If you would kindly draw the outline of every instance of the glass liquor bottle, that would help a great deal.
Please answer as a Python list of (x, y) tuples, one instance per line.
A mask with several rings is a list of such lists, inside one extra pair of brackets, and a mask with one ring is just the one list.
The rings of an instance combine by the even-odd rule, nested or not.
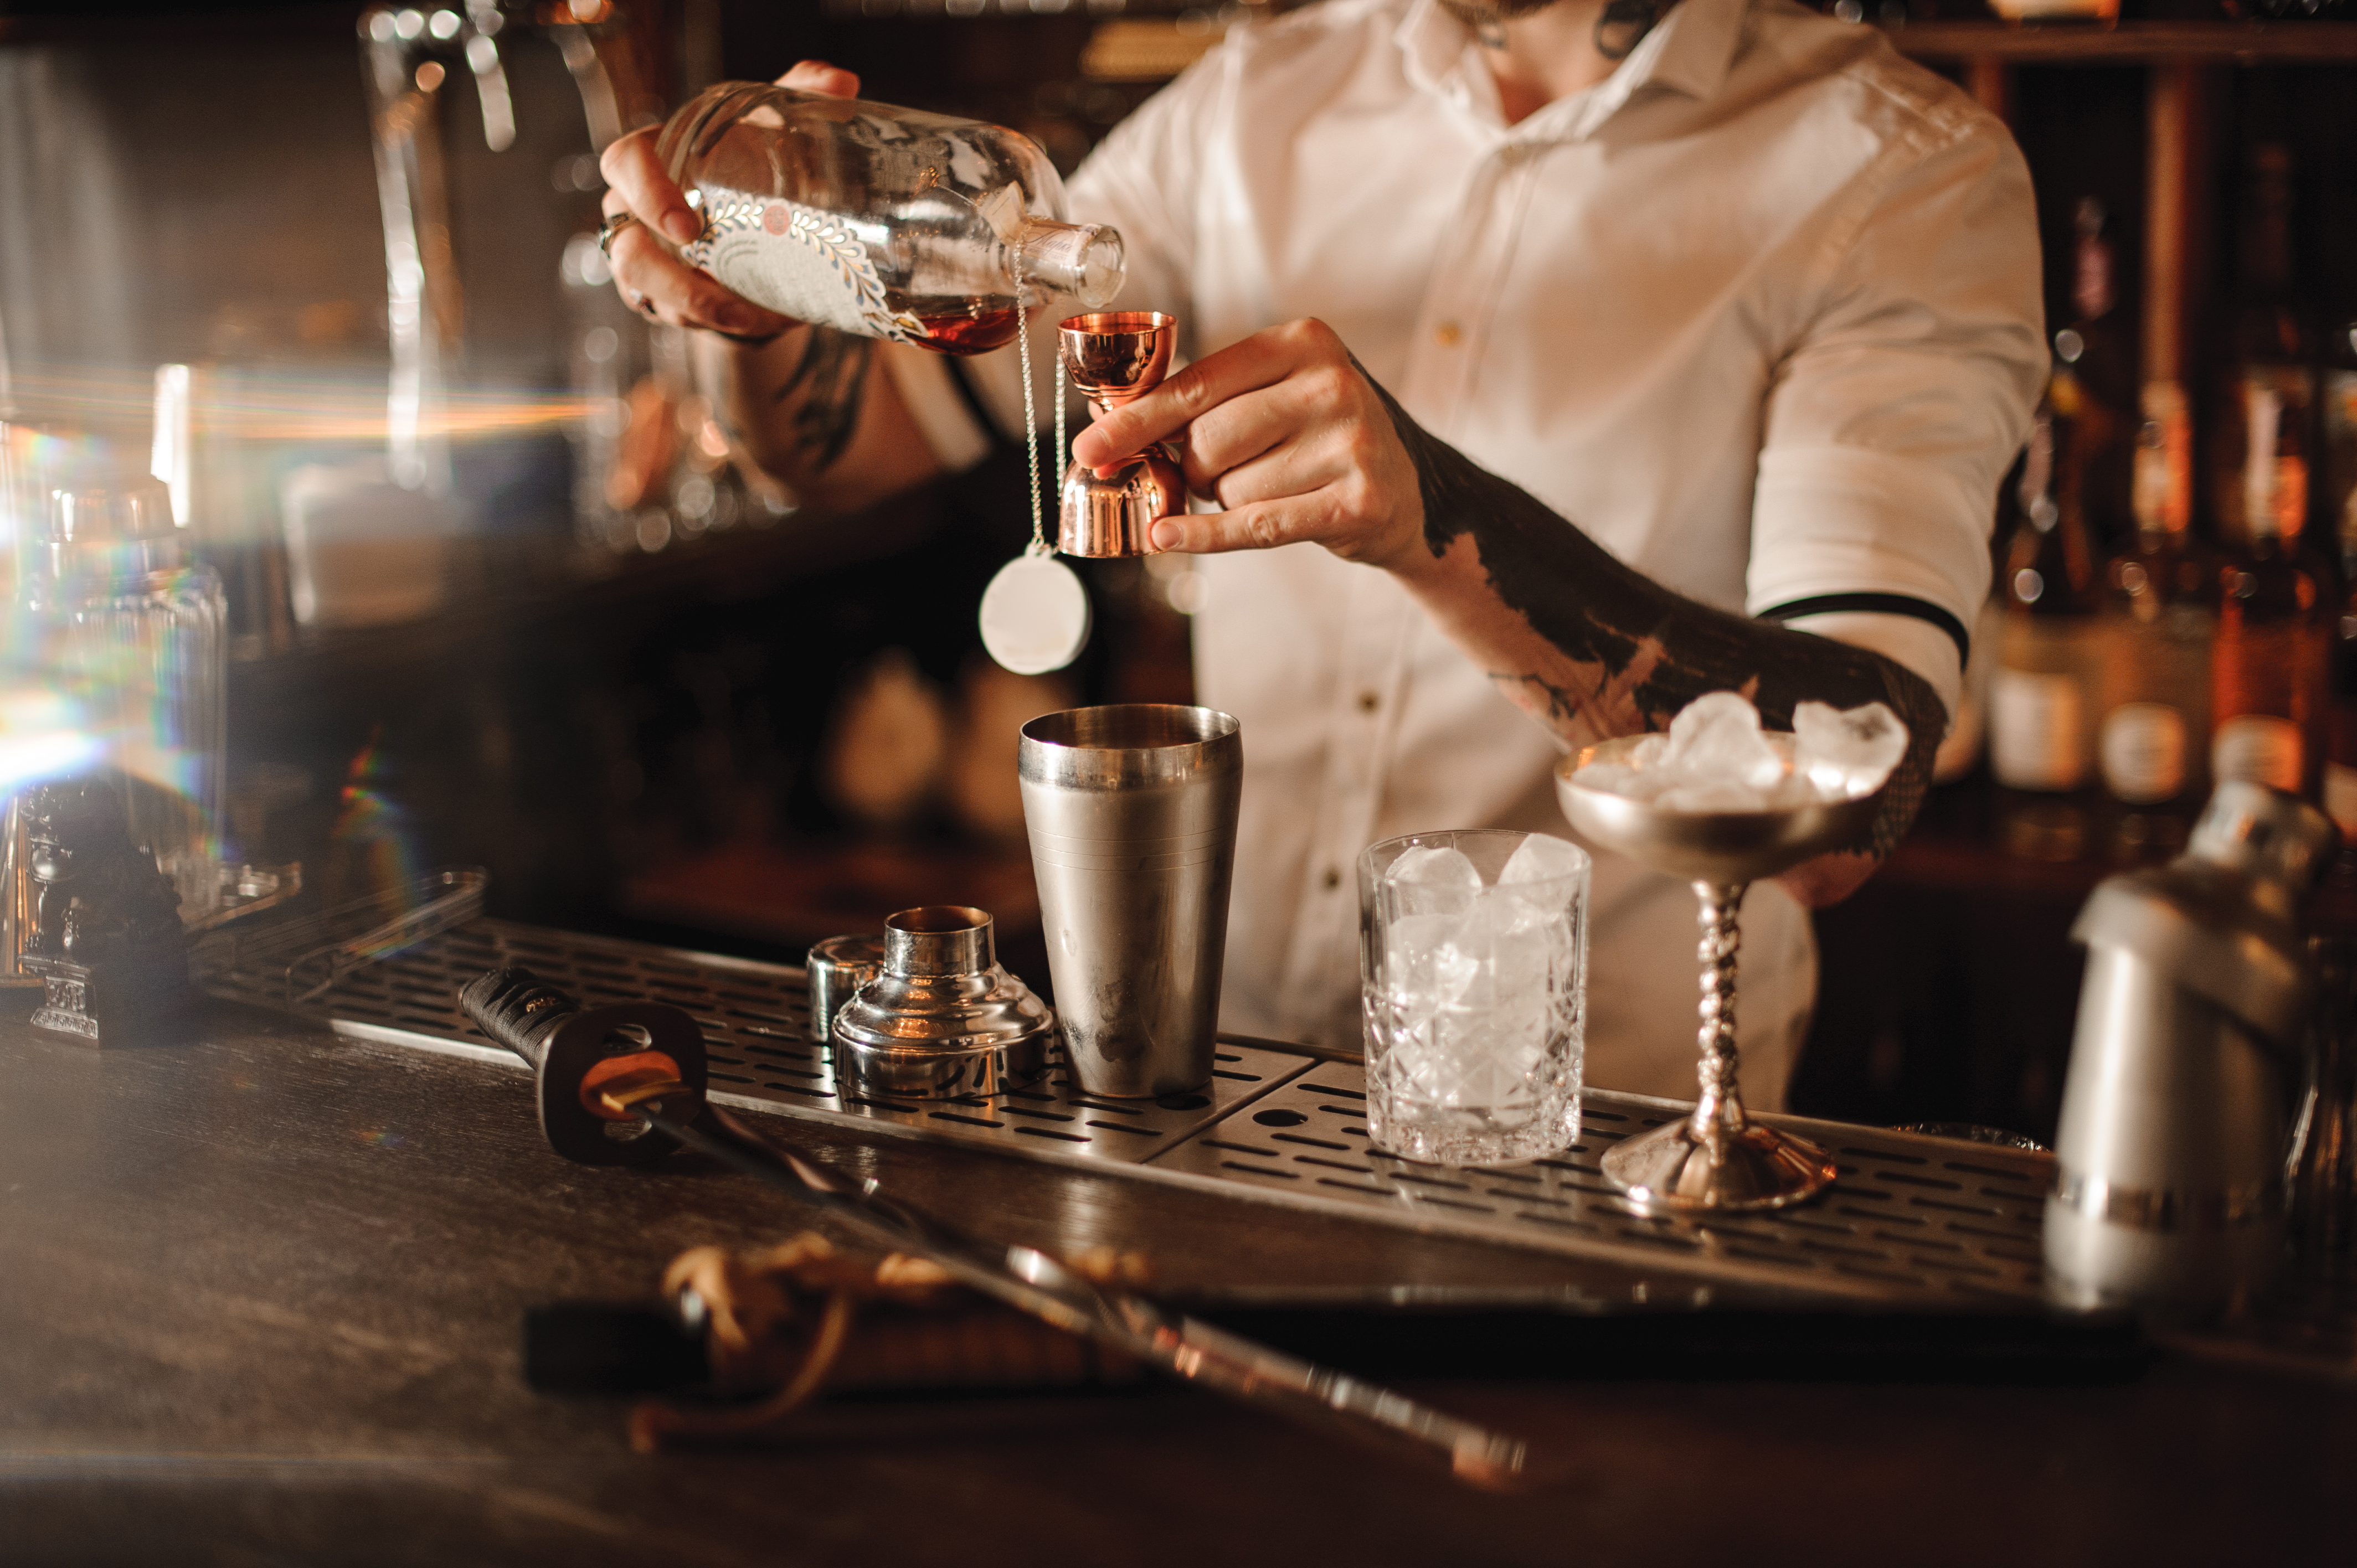
[(210, 565), (189, 563), (164, 482), (143, 475), (110, 485), (54, 489), (48, 498), (47, 530), (32, 552), (16, 607), (30, 661), (56, 694), (78, 713), (80, 746), (68, 771), (104, 773), (124, 801), (132, 842), (146, 846), (178, 891), (184, 922), (210, 914), (221, 904), (219, 833), (225, 746), (225, 598), (220, 579)]
[(2247, 536), (2221, 566), (2219, 620), (2212, 670), (2213, 735), (2212, 763), (2214, 777), (2252, 780), (2315, 797), (2319, 788), (2324, 742), (2329, 626), (2334, 618), (2319, 563), (2300, 546), (2306, 496), (2305, 409), (2281, 405), (2263, 389), (2254, 392), (2245, 422), (2251, 448), (2244, 462), (2250, 491), (2243, 518)]
[(2091, 779), (2094, 709), (2091, 686), (2096, 602), (2095, 564), (2081, 516), (2059, 506), (2052, 483), (2054, 444), (2051, 412), (2040, 409), (2020, 471), (2018, 490), (2021, 516), (2003, 564), (2000, 593), (2007, 607), (1990, 709), (1990, 757), (1995, 778), (2006, 789), (2064, 793), (2081, 789)]
[(2309, 506), (2313, 391), (2304, 311), (2296, 293), (2291, 240), (2292, 170), (2289, 150), (2277, 144), (2262, 144), (2252, 148), (2238, 242), (2239, 263), (2224, 362), (2213, 402), (2209, 503), (2230, 551), (2220, 570), (2220, 608), (2212, 674), (2212, 771), (2215, 778), (2249, 779), (2315, 796), (2320, 784), (2325, 735), (2328, 640), (2337, 598), (2326, 593), (2324, 568), (2301, 546)]
[[(2310, 417), (2315, 399), (2308, 313), (2296, 287), (2292, 238), (2293, 176), (2290, 149), (2269, 142), (2251, 148), (2237, 240), (2237, 270), (2221, 360), (2224, 367), (2208, 410), (2209, 503), (2222, 541), (2241, 542), (2254, 537), (2256, 523), (2280, 519), (2288, 508), (2305, 516)], [(2297, 539), (2298, 524), (2278, 535)], [(2298, 494), (2281, 489), (2285, 483), (2298, 485)]]
[(2055, 422), (2055, 484), (2058, 505), (2079, 514), (2089, 539), (2103, 549), (2117, 549), (2135, 531), (2132, 475), (2138, 440), (2136, 349), (2130, 325), (2117, 313), (2114, 246), (2105, 231), (2107, 218), (2102, 203), (2090, 196), (2076, 206), (2072, 300), (2074, 319), (2053, 335), (2053, 367), (2048, 395)]
[(2325, 407), (2325, 491), (2320, 510), (2326, 523), (2337, 533), (2344, 596), (2333, 628), (2329, 676), (2327, 756), (2321, 780), (2322, 803), (2343, 834), (2345, 859), (2350, 847), (2357, 845), (2357, 319), (2338, 327), (2329, 338), (2322, 392)]
[(823, 97), (764, 84), (724, 81), (707, 89), (673, 113), (658, 138), (658, 155), (705, 226), (679, 253), (748, 299), (802, 321), (955, 354), (983, 353), (1014, 340), (1019, 322), (1018, 298), (1030, 305), (1043, 289), (1070, 295), (1084, 309), (1104, 305), (1119, 288), (1125, 269), (1121, 238), (1112, 228), (1061, 222), (1062, 186), (1051, 163), (1033, 142), (1002, 127), (861, 101)]
[[(2110, 830), (2116, 858), (2171, 854), (2183, 844), (2190, 805), (2201, 797), (2207, 770), (2211, 654), (2215, 621), (2215, 565), (2191, 539), (2190, 473), (2185, 459), (2186, 424), (2172, 385), (2147, 390), (2145, 417), (2131, 423), (2126, 413), (2135, 382), (2131, 350), (2109, 317), (2113, 254), (2101, 237), (2101, 207), (2091, 200), (2081, 203), (2076, 281), (2081, 320), (2057, 335), (2058, 386), (2068, 379), (2093, 413), (2079, 421), (2089, 435), (2059, 488), (2067, 509), (2075, 498), (2083, 514), (2127, 520), (2124, 542), (2103, 568), (2098, 687), (2098, 768), (2105, 791), (2120, 807)], [(2115, 429), (2129, 439), (2107, 441)]]

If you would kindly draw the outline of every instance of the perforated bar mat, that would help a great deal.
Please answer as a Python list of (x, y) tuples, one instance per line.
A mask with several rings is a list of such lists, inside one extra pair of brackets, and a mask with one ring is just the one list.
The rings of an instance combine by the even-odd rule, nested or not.
[[(920, 1101), (862, 1100), (838, 1091), (825, 1058), (809, 1043), (805, 981), (801, 970), (484, 919), (349, 976), (304, 1011), (346, 1034), (521, 1067), (511, 1054), (489, 1043), (457, 1009), (457, 988), (491, 967), (521, 964), (590, 1004), (652, 997), (684, 1008), (700, 1022), (708, 1041), (712, 1099), (733, 1107), (858, 1125), (872, 1133), (933, 1139), (1269, 1202), (1728, 1283), (1933, 1307), (2035, 1302), (2041, 1296), (2040, 1221), (2052, 1165), (2043, 1155), (1792, 1118), (1773, 1119), (1816, 1139), (1836, 1155), (1842, 1178), (1817, 1199), (1794, 1209), (1696, 1221), (1646, 1216), (1621, 1198), (1598, 1168), (1605, 1147), (1682, 1113), (1675, 1103), (1598, 1091), (1585, 1095), (1582, 1141), (1558, 1158), (1496, 1169), (1459, 1170), (1403, 1162), (1368, 1148), (1360, 1067), (1223, 1039), (1211, 1084), (1201, 1093), (1150, 1101), (1096, 1100), (1079, 1092), (1059, 1062), (1039, 1084), (1000, 1095)], [(272, 978), (232, 971), (208, 983), (215, 995), (283, 1008), (283, 987)]]

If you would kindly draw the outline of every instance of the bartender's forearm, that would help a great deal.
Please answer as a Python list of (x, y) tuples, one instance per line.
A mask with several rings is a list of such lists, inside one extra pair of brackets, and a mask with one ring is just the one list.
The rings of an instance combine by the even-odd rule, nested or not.
[(761, 347), (732, 345), (724, 351), (722, 377), (726, 426), (757, 464), (811, 506), (835, 511), (856, 510), (937, 476), (941, 466), (911, 419), (882, 362), (877, 340), (799, 325)]
[(1456, 644), (1480, 662), (1501, 690), (1571, 746), (1663, 728), (1686, 703), (1711, 690), (1736, 690), (1750, 697), (1770, 727), (1789, 729), (1796, 703), (1813, 700), (1846, 707), (1880, 700), (1910, 728), (1910, 749), (1886, 788), (1885, 807), (1864, 842), (1787, 874), (1785, 884), (1809, 902), (1826, 902), (1848, 893), (1899, 841), (1921, 803), (1947, 719), (1943, 705), (1926, 681), (1884, 657), (1847, 644), (1714, 609), (1673, 592), (1620, 562), (1523, 489), (1486, 471), (1418, 426), (1384, 394), (1394, 424), (1414, 465), (1423, 516), (1423, 546), (1385, 562)]

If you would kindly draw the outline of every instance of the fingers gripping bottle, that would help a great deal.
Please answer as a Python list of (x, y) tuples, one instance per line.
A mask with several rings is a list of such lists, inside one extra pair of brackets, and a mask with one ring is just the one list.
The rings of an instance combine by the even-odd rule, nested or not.
[(1062, 222), (1062, 186), (1051, 163), (1032, 141), (1002, 127), (861, 101), (830, 98), (756, 83), (725, 82), (710, 87), (673, 114), (658, 137), (657, 154), (704, 222), (704, 232), (678, 253), (746, 298), (785, 315), (856, 335), (916, 344), (941, 352), (974, 355), (1014, 340), (1021, 307), (1053, 291), (1092, 309), (1114, 296), (1125, 272), (1122, 239), (1111, 227)]

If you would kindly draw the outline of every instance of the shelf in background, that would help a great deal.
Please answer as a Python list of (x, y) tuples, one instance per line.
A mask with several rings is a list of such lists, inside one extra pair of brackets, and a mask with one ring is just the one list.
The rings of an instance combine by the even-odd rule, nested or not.
[(1887, 29), (1894, 45), (1905, 55), (1928, 61), (1993, 60), (2021, 64), (2143, 65), (2169, 62), (2203, 62), (2253, 64), (2357, 64), (2357, 22), (2244, 22), (2223, 21), (2130, 21), (2110, 26), (2092, 23), (2059, 23), (2028, 26), (1992, 21), (1916, 22)]

